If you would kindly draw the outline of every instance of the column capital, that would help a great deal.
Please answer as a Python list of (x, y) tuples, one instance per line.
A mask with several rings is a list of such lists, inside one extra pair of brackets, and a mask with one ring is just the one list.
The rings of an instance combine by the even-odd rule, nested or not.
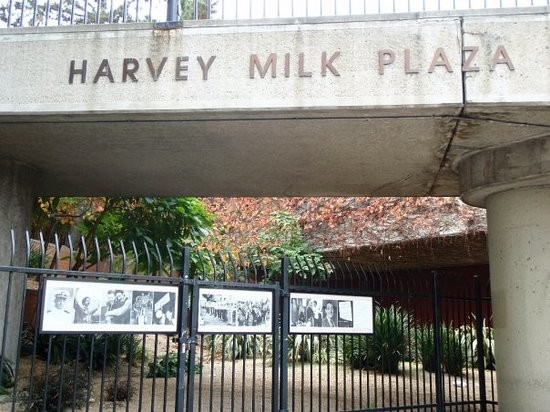
[(525, 141), (502, 146), (484, 149), (468, 155), (459, 161), (458, 166), (461, 197), (464, 202), (474, 206), (485, 207), (486, 198), (493, 194), (519, 188), (538, 186), (550, 186), (550, 134)]

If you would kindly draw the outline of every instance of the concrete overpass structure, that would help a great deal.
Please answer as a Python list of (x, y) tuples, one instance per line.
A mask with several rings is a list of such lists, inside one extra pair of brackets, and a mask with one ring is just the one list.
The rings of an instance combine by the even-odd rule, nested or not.
[[(504, 411), (544, 410), (550, 402), (550, 349), (547, 344), (550, 314), (550, 12), (549, 7), (521, 9), (355, 17), (236, 22), (213, 21), (187, 22), (181, 25), (132, 24), (108, 26), (43, 27), (0, 30), (0, 158), (1, 234), (11, 227), (26, 227), (34, 195), (352, 196), (461, 196), (467, 203), (488, 208), (490, 256), (497, 351), (500, 408)], [(6, 257), (7, 244), (0, 251)]]

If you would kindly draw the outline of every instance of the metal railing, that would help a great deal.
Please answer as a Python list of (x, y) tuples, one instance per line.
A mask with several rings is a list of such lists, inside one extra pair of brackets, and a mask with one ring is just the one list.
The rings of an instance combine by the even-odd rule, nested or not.
[[(56, 235), (52, 243), (25, 236), (21, 243), (11, 232), (11, 265), (0, 267), (0, 279), (6, 287), (1, 295), (0, 389), (6, 394), (0, 402), (0, 410), (76, 410), (167, 410), (227, 410), (254, 411), (285, 410), (299, 412), (325, 410), (423, 411), (427, 410), (498, 411), (489, 280), (450, 270), (433, 273), (426, 271), (393, 272), (346, 261), (299, 258), (260, 257), (255, 251), (238, 254), (217, 254), (186, 248), (183, 253), (143, 242), (101, 244), (96, 238), (87, 245), (69, 237), (62, 243)], [(123, 295), (136, 286), (179, 284), (179, 331), (174, 335), (141, 329), (143, 333), (117, 333), (116, 325), (107, 332), (94, 332), (89, 327), (108, 324), (106, 312), (99, 308), (87, 321), (77, 320), (78, 303), (83, 296), (91, 296), (90, 308), (108, 306), (108, 290), (115, 281)], [(67, 290), (61, 306), (74, 312), (74, 323), (88, 326), (87, 332), (41, 332), (39, 325), (46, 312), (47, 280), (81, 282), (79, 288)], [(365, 310), (338, 317), (349, 322), (335, 329), (316, 324), (328, 302), (349, 302), (354, 296), (372, 297), (374, 302), (373, 333), (369, 335), (352, 330), (355, 319), (367, 316)], [(272, 321), (271, 332), (256, 328), (261, 322), (251, 321), (252, 306), (248, 304), (258, 292), (272, 291), (271, 306), (262, 322)], [(153, 325), (153, 306), (146, 308), (132, 294), (129, 318), (117, 325)], [(234, 291), (224, 307), (238, 309), (230, 312), (200, 304), (202, 296), (214, 296), (212, 289)], [(213, 325), (255, 326), (248, 330), (226, 329), (199, 330), (206, 323)], [(290, 329), (299, 326), (309, 329), (310, 334)], [(18, 330), (6, 338), (12, 325)], [(92, 284), (102, 289), (91, 294)], [(141, 322), (135, 314), (143, 308)], [(209, 289), (202, 295), (201, 286)], [(60, 323), (71, 324), (66, 318)]]
[(0, 0), (0, 28), (11, 27), (59, 26), (67, 25), (145, 22), (159, 22), (183, 20), (237, 20), (295, 18), (311, 18), (331, 16), (353, 16), (401, 13), (506, 8), (549, 6), (550, 0), (359, 0)]

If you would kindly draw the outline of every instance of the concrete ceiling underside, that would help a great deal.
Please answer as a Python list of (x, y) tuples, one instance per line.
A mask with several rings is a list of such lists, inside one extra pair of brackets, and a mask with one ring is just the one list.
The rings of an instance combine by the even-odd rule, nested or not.
[(21, 117), (5, 116), (0, 119), (0, 156), (10, 157), (33, 167), (38, 172), (37, 192), (41, 195), (123, 195), (264, 196), (459, 196), (458, 179), (452, 167), (459, 157), (476, 150), (550, 134), (550, 107), (490, 109), (486, 107), (469, 111), (447, 110), (448, 114), (403, 115), (403, 110), (393, 115), (353, 111), (250, 113), (228, 116), (196, 113), (191, 116), (170, 114), (145, 115), (139, 114)]

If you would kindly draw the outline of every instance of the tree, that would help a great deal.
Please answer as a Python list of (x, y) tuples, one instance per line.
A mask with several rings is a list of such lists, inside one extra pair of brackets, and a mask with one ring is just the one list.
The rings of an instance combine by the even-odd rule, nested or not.
[(271, 218), (266, 228), (261, 231), (258, 238), (258, 247), (260, 256), (265, 256), (269, 270), (273, 278), (278, 278), (280, 275), (280, 260), (284, 257), (289, 257), (290, 268), (293, 276), (297, 276), (303, 279), (308, 279), (313, 276), (325, 278), (327, 273), (326, 269), (321, 262), (322, 256), (307, 245), (303, 237), (298, 218), (286, 211), (276, 211), (271, 213)]
[[(164, 21), (166, 17), (166, 9), (158, 5), (167, 4), (167, 1), (163, 3), (152, 0), (141, 2), (134, 0), (109, 1), (105, 0), (58, 0), (42, 3), (37, 0), (10, 0), (0, 5), (0, 21), (5, 23), (9, 27), (36, 26), (70, 24), (87, 24), (143, 22), (160, 20)], [(195, 0), (180, 0), (180, 20), (209, 19), (214, 10), (217, 0), (198, 0), (195, 7)]]
[[(95, 251), (95, 238), (102, 247), (94, 253), (89, 253), (85, 263), (89, 265), (106, 256), (108, 251), (106, 246), (108, 239), (115, 248), (122, 242), (125, 243), (130, 256), (134, 254), (131, 242), (137, 242), (138, 256), (132, 256), (144, 265), (147, 261), (145, 249), (152, 251), (150, 256), (154, 264), (147, 270), (154, 272), (170, 262), (171, 257), (179, 257), (184, 246), (192, 246), (197, 244), (208, 234), (214, 219), (213, 215), (205, 209), (201, 201), (195, 198), (185, 197), (143, 197), (123, 198), (119, 197), (103, 198), (81, 198), (51, 197), (38, 199), (33, 219), (32, 236), (37, 238), (39, 230), (43, 232), (47, 241), (52, 241), (54, 233), (58, 233), (61, 238), (71, 234), (82, 235), (82, 242), (77, 243), (77, 251), (72, 269), (80, 269), (84, 262), (84, 250)], [(174, 266), (179, 267), (181, 259), (175, 259)]]
[(181, 11), (180, 20), (197, 20), (210, 19), (210, 17), (213, 13), (218, 0), (181, 0)]

